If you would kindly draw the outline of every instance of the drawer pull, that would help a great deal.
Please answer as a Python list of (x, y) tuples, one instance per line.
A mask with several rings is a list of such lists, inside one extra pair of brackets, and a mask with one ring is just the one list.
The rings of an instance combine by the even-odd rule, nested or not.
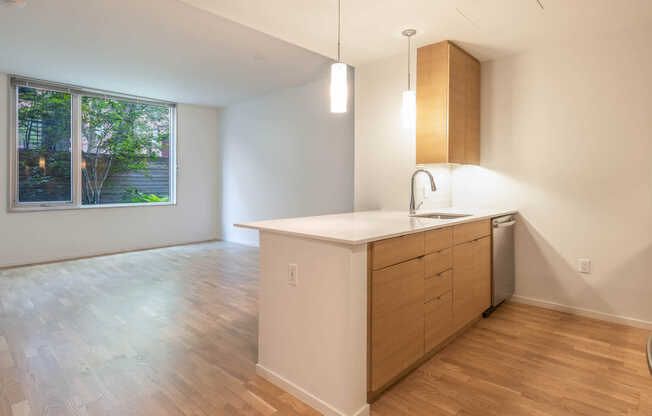
[(427, 280), (438, 277), (443, 277), (446, 273), (450, 271), (452, 269), (447, 269), (443, 271), (426, 277), (424, 278)]
[(447, 269), (443, 271), (436, 274), (435, 276), (442, 277), (448, 272), (452, 269)]

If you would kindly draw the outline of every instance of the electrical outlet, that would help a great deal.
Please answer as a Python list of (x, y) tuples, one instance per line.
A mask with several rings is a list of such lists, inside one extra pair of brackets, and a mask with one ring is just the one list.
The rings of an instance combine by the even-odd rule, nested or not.
[(581, 273), (590, 274), (591, 272), (591, 263), (590, 259), (583, 258), (579, 258), (578, 261), (578, 271)]
[(291, 286), (297, 286), (298, 282), (298, 268), (297, 264), (289, 264), (288, 267), (288, 285)]
[(430, 195), (429, 182), (425, 182), (424, 181), (422, 191), (423, 189), (423, 199), (429, 199), (430, 197)]

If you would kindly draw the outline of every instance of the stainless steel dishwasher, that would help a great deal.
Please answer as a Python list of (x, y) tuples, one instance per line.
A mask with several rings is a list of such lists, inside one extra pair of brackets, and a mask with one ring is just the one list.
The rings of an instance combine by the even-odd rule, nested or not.
[(486, 318), (503, 302), (508, 299), (514, 294), (515, 286), (514, 228), (516, 221), (514, 215), (508, 215), (492, 219), (492, 302), (491, 307), (482, 315)]

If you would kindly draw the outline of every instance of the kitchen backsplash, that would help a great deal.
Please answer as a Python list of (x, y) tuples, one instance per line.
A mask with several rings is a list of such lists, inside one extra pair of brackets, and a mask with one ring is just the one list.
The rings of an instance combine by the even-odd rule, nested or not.
[(429, 164), (427, 165), (418, 165), (428, 170), (433, 175), (438, 190), (432, 193), (426, 175), (419, 174), (415, 182), (415, 201), (417, 205), (423, 201), (420, 210), (430, 210), (439, 208), (450, 207), (452, 203), (452, 173), (453, 165), (449, 164)]

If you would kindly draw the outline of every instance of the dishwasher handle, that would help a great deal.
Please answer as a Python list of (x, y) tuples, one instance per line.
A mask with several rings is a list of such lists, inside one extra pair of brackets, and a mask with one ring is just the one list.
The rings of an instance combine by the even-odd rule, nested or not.
[(494, 223), (494, 228), (502, 228), (514, 226), (513, 225), (517, 222), (514, 220), (511, 221), (499, 223)]

